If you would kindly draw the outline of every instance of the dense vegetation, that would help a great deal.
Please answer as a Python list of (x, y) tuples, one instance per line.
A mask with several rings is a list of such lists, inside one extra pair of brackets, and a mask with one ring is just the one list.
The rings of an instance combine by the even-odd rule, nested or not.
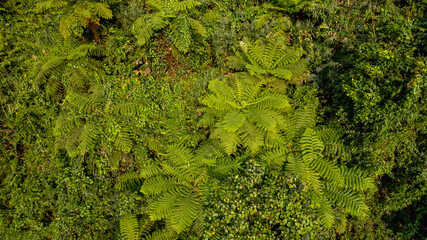
[(280, 0), (275, 1), (217, 0), (86, 0), (5, 0), (0, 3), (0, 139), (0, 239), (426, 239), (427, 193), (427, 65), (426, 52), (427, 2), (423, 0), (364, 0), (360, 1)]

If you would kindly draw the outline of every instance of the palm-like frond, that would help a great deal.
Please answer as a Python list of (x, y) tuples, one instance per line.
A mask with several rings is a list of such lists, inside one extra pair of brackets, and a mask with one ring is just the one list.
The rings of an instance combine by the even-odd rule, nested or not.
[(130, 240), (138, 240), (139, 238), (139, 228), (138, 221), (137, 217), (133, 214), (127, 214), (121, 219), (120, 220), (120, 230), (123, 237), (123, 239)]

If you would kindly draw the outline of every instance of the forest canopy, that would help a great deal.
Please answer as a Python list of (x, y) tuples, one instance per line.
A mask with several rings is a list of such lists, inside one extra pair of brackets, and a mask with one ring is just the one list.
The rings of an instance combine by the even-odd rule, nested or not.
[(426, 52), (427, 2), (423, 0), (364, 0), (356, 1), (320, 0), (231, 1), (227, 0), (4, 0), (0, 5), (0, 239), (297, 239), (426, 239), (427, 193), (427, 65)]

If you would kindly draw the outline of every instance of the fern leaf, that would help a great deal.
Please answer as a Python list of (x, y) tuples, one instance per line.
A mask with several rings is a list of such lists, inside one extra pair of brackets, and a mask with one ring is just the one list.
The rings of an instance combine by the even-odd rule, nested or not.
[(92, 123), (84, 126), (80, 136), (79, 139), (80, 143), (78, 149), (79, 147), (80, 152), (83, 154), (91, 150), (95, 149), (97, 143), (99, 139), (101, 132), (99, 128), (96, 123)]
[(181, 52), (185, 54), (186, 53), (190, 50), (190, 46), (192, 43), (192, 37), (190, 29), (190, 21), (188, 17), (182, 14), (180, 14), (172, 21), (170, 27), (169, 36), (171, 40), (173, 45)]
[(245, 111), (245, 114), (250, 121), (254, 122), (257, 126), (265, 131), (273, 131), (277, 129), (277, 125), (276, 121), (274, 117), (276, 114), (275, 112), (266, 110), (260, 110), (255, 109), (251, 110)]
[(124, 240), (138, 240), (139, 238), (139, 230), (138, 221), (136, 215), (132, 214), (126, 214), (120, 221), (120, 230)]
[(265, 95), (258, 98), (252, 103), (251, 104), (254, 108), (262, 110), (267, 109), (279, 110), (286, 111), (290, 109), (291, 107), (288, 100), (285, 96), (277, 94), (273, 94), (269, 93), (268, 95)]
[(59, 31), (61, 34), (65, 39), (69, 38), (72, 34), (71, 28), (71, 24), (69, 18), (68, 18), (64, 16), (60, 19), (59, 30)]
[(237, 170), (241, 168), (241, 161), (237, 158), (220, 158), (216, 160), (215, 164), (212, 168), (212, 170), (214, 174), (223, 175), (227, 174), (232, 171)]
[(214, 138), (218, 138), (220, 141), (223, 148), (225, 152), (229, 155), (235, 152), (240, 144), (241, 140), (238, 133), (236, 132), (230, 132), (225, 130), (221, 128), (217, 128), (213, 131), (212, 136)]
[(130, 151), (132, 148), (133, 144), (132, 140), (132, 136), (129, 129), (124, 127), (121, 127), (119, 132), (117, 134), (114, 141), (114, 145), (117, 149), (126, 153), (130, 152)]
[(291, 71), (287, 69), (279, 68), (276, 69), (267, 71), (276, 77), (287, 80), (291, 79), (293, 75)]
[(240, 112), (236, 110), (235, 110), (227, 113), (224, 117), (222, 123), (222, 128), (229, 132), (235, 132), (240, 128), (242, 127), (245, 122), (246, 118), (245, 115)]
[(148, 237), (147, 236), (146, 240), (174, 240), (178, 238), (178, 237), (175, 232), (172, 231), (174, 230), (164, 229), (162, 230), (158, 230), (154, 232)]
[(349, 169), (343, 166), (340, 168), (341, 172), (344, 177), (344, 187), (348, 189), (357, 190), (366, 190), (374, 187), (375, 186), (373, 182), (372, 178), (363, 176), (361, 172), (354, 168), (353, 169)]
[(319, 158), (323, 156), (321, 154), (323, 150), (323, 144), (317, 136), (313, 129), (307, 128), (302, 136), (300, 140), (301, 149), (303, 161), (311, 166), (315, 164), (314, 162)]
[(145, 194), (152, 195), (157, 195), (161, 193), (170, 191), (175, 190), (181, 187), (178, 183), (178, 179), (173, 177), (170, 177), (162, 175), (158, 175), (154, 177), (144, 181), (144, 182), (141, 187), (141, 192)]
[(225, 156), (223, 151), (222, 150), (219, 142), (211, 139), (207, 140), (200, 144), (198, 148), (196, 151), (196, 156), (201, 157), (205, 159), (211, 159), (220, 158)]
[(170, 8), (174, 10), (176, 12), (182, 11), (186, 11), (191, 9), (201, 4), (199, 1), (193, 0), (183, 0), (185, 1), (175, 2)]
[(305, 183), (317, 193), (320, 189), (322, 184), (321, 183), (319, 176), (319, 174), (313, 170), (305, 163), (301, 159), (301, 157), (296, 157), (292, 155), (288, 155), (288, 162), (286, 166), (286, 169), (299, 175)]
[(139, 177), (144, 178), (150, 178), (155, 176), (161, 173), (161, 167), (156, 164), (149, 164), (144, 166), (143, 166), (141, 170), (140, 169)]
[(165, 27), (168, 23), (169, 22), (164, 19), (164, 17), (158, 15), (154, 15), (149, 18), (148, 19), (143, 17), (138, 18), (135, 22), (132, 27), (133, 31), (135, 34), (137, 39), (137, 43), (142, 46), (144, 46), (152, 36), (154, 32), (159, 30)]
[(194, 158), (193, 152), (188, 148), (182, 146), (176, 145), (172, 145), (168, 147), (168, 156), (167, 154), (168, 159), (172, 161), (172, 162), (175, 166), (188, 165), (193, 162)]
[(192, 29), (193, 29), (203, 37), (207, 38), (207, 31), (205, 27), (201, 24), (201, 22), (196, 20), (192, 18), (190, 18), (190, 22)]
[(289, 152), (287, 149), (283, 148), (279, 148), (271, 150), (270, 150), (264, 153), (260, 157), (262, 161), (263, 161), (269, 165), (277, 166), (281, 166), (286, 162), (287, 162)]
[(216, 110), (223, 111), (228, 111), (239, 108), (237, 107), (235, 103), (229, 102), (230, 101), (225, 101), (212, 94), (209, 94), (202, 98), (200, 102), (205, 105)]
[(265, 26), (268, 23), (273, 19), (271, 15), (269, 14), (265, 14), (258, 16), (255, 21), (255, 25), (258, 30)]
[(344, 208), (346, 212), (352, 215), (356, 216), (360, 216), (362, 217), (366, 215), (369, 209), (365, 203), (363, 198), (361, 194), (349, 189), (344, 189), (329, 185), (326, 185), (325, 192), (328, 197), (334, 201), (338, 205)]
[(101, 18), (108, 19), (112, 19), (113, 15), (111, 10), (109, 9), (108, 5), (101, 3), (97, 2), (92, 5), (92, 9), (93, 9), (95, 15)]
[(242, 129), (241, 133), (241, 137), (243, 146), (247, 147), (251, 154), (253, 155), (257, 153), (261, 148), (264, 144), (264, 136), (263, 132), (253, 124), (248, 121), (243, 125), (246, 126)]
[(165, 193), (161, 195), (156, 199), (154, 201), (151, 205), (149, 210), (150, 218), (153, 221), (160, 220), (165, 218), (171, 215), (175, 206), (176, 206), (177, 202), (185, 193), (177, 191), (171, 191)]
[(335, 218), (331, 204), (328, 199), (323, 196), (324, 195), (319, 195), (314, 198), (314, 201), (318, 203), (319, 206), (317, 207), (316, 211), (320, 218), (321, 223), (327, 227), (327, 228), (331, 228), (334, 222), (335, 222)]
[(172, 228), (178, 233), (183, 232), (186, 228), (190, 226), (196, 218), (201, 210), (201, 202), (199, 198), (194, 193), (188, 192), (180, 197), (175, 208), (172, 211), (171, 218)]
[(39, 1), (37, 4), (37, 8), (35, 9), (39, 12), (43, 12), (50, 9), (58, 9), (66, 5), (67, 3), (67, 1), (59, 0), (48, 0), (46, 1)]
[(250, 102), (254, 101), (256, 98), (260, 93), (262, 89), (262, 82), (257, 82), (259, 83), (253, 84), (253, 85), (248, 87), (244, 93), (244, 98), (245, 98)]
[(228, 101), (232, 101), (236, 100), (235, 95), (235, 91), (228, 85), (223, 81), (215, 80), (209, 82), (209, 87), (208, 85), (209, 90), (213, 92), (219, 99), (227, 100)]
[(136, 172), (130, 171), (123, 174), (118, 177), (117, 182), (114, 187), (119, 190), (130, 189), (140, 185), (141, 181), (141, 178)]
[(318, 158), (309, 166), (312, 168), (317, 172), (319, 173), (321, 177), (328, 180), (332, 182), (338, 186), (343, 186), (344, 182), (344, 179), (341, 173), (341, 172), (337, 166), (326, 159), (324, 158)]

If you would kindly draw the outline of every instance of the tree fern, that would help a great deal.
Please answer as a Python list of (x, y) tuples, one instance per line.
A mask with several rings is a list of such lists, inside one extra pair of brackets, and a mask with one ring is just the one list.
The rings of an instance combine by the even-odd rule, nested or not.
[(207, 37), (207, 31), (201, 23), (195, 19), (189, 16), (188, 11), (201, 4), (199, 1), (191, 0), (178, 1), (162, 0), (151, 0), (147, 2), (152, 8), (158, 11), (150, 15), (146, 15), (142, 16), (135, 21), (132, 28), (137, 40), (137, 43), (142, 46), (146, 45), (148, 41), (154, 34), (156, 32), (163, 29), (168, 26), (167, 33), (168, 38), (179, 51), (186, 54), (190, 49), (195, 34), (199, 34), (203, 37)]
[[(240, 42), (240, 46), (241, 52), (236, 55), (237, 58), (233, 58), (231, 63), (228, 65), (235, 66), (240, 66), (244, 61), (246, 70), (252, 75), (262, 78), (272, 76), (286, 81), (286, 83), (291, 83), (295, 84), (301, 81), (301, 77), (306, 75), (306, 61), (302, 59), (302, 50), (288, 46), (286, 40), (280, 37), (275, 37), (270, 39), (258, 39), (257, 41), (253, 42), (249, 40), (248, 41)], [(263, 15), (258, 19), (256, 20), (257, 24), (262, 25), (269, 19), (268, 15)]]
[[(240, 167), (240, 161), (234, 159), (224, 158), (218, 158), (211, 154), (207, 153), (209, 148), (206, 147), (195, 152), (189, 148), (178, 145), (173, 145), (168, 147), (168, 151), (164, 159), (152, 163), (158, 169), (153, 174), (145, 175), (145, 179), (141, 187), (141, 192), (151, 197), (149, 211), (150, 219), (154, 221), (163, 220), (168, 223), (166, 229), (169, 227), (176, 233), (181, 233), (190, 227), (196, 219), (200, 218), (202, 211), (203, 189), (207, 182), (210, 176), (217, 176), (225, 174)], [(207, 154), (198, 154), (203, 152)]]
[(75, 42), (71, 41), (64, 41), (53, 48), (52, 52), (46, 56), (43, 60), (47, 61), (42, 66), (36, 77), (36, 83), (40, 86), (45, 86), (48, 96), (60, 98), (68, 92), (72, 92), (83, 93), (88, 91), (91, 85), (95, 85), (99, 83), (94, 81), (96, 79), (104, 79), (104, 72), (101, 65), (94, 59), (104, 55), (105, 51), (103, 47), (99, 47), (91, 44), (85, 44), (78, 46)]
[[(117, 169), (124, 154), (129, 153), (134, 145), (133, 138), (136, 130), (131, 127), (134, 121), (143, 122), (145, 109), (140, 105), (132, 102), (113, 102), (104, 95), (104, 86), (100, 85), (94, 85), (89, 90), (90, 93), (72, 94), (68, 94), (64, 103), (67, 110), (59, 119), (56, 125), (54, 132), (58, 139), (58, 146), (66, 149), (71, 156), (83, 155), (86, 153), (99, 153), (112, 169)], [(68, 116), (73, 114), (79, 117), (70, 118)]]
[(249, 149), (253, 153), (257, 152), (269, 139), (268, 132), (279, 132), (283, 124), (283, 119), (280, 114), (287, 111), (290, 107), (288, 99), (283, 95), (272, 93), (266, 90), (262, 84), (256, 83), (251, 85), (245, 84), (254, 80), (246, 75), (239, 75), (243, 78), (232, 78), (228, 79), (228, 83), (225, 81), (214, 80), (209, 83), (209, 89), (212, 93), (205, 96), (200, 101), (208, 107), (206, 116), (202, 117), (201, 122), (211, 122), (207, 125), (211, 125), (215, 121), (211, 136), (220, 140), (222, 147), (227, 154), (231, 154), (238, 150), (240, 145)]

